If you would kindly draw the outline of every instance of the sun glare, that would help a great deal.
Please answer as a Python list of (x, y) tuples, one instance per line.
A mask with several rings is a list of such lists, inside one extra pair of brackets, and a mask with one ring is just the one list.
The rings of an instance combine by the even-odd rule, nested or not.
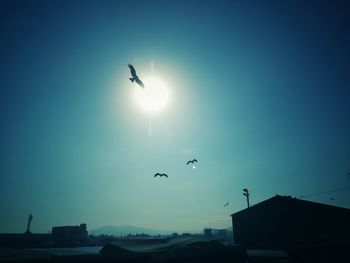
[(152, 113), (159, 112), (165, 108), (168, 103), (169, 99), (169, 91), (167, 86), (164, 82), (159, 79), (155, 77), (149, 77), (142, 80), (145, 86), (143, 89), (139, 87), (135, 88), (135, 96), (137, 104), (141, 107), (144, 111)]

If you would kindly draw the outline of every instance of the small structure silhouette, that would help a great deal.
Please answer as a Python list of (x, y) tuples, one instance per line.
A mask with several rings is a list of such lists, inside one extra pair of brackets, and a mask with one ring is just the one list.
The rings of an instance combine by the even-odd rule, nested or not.
[(204, 237), (210, 239), (213, 237), (213, 229), (211, 228), (205, 228), (204, 231)]
[(31, 222), (33, 218), (32, 214), (30, 214), (28, 218), (27, 226), (25, 234), (31, 234), (30, 228), (31, 224)]

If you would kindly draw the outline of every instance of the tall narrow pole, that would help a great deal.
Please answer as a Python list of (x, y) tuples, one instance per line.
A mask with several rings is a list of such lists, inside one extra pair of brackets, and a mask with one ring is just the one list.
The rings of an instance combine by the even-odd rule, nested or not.
[(31, 222), (33, 218), (34, 217), (30, 214), (28, 218), (28, 220), (26, 234), (30, 234), (31, 232), (30, 233), (30, 228)]
[(243, 195), (246, 196), (247, 202), (247, 207), (249, 208), (250, 207), (249, 198), (250, 193), (249, 192), (247, 188), (244, 188), (243, 191)]

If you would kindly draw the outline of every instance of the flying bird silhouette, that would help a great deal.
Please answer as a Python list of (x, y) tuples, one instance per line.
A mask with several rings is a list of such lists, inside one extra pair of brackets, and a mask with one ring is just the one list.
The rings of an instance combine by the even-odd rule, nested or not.
[(187, 165), (191, 163), (194, 164), (192, 163), (199, 162), (195, 159), (191, 160), (190, 159), (187, 163)]
[(161, 177), (166, 176), (164, 177), (168, 177), (168, 175), (164, 173), (160, 174), (161, 173), (157, 173), (153, 176), (155, 177), (160, 176)]
[(225, 205), (224, 203), (224, 207), (229, 205), (229, 201), (227, 201)]
[(136, 73), (136, 71), (134, 67), (130, 64), (128, 64), (128, 66), (130, 70), (132, 78), (129, 78), (130, 81), (133, 82), (135, 81), (137, 84), (143, 88), (144, 88), (144, 84), (139, 78)]

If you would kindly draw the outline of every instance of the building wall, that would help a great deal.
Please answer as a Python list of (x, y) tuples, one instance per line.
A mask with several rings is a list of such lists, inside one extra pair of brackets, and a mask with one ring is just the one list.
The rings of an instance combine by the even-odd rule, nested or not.
[(76, 243), (83, 242), (87, 241), (88, 233), (86, 229), (86, 224), (82, 224), (79, 226), (63, 226), (53, 227), (52, 230), (52, 238), (54, 242), (58, 244), (69, 243), (75, 244)]
[(286, 244), (296, 242), (312, 242), (332, 240), (350, 240), (350, 209), (341, 208), (310, 202), (289, 197), (277, 196), (234, 214), (232, 216), (233, 231), (235, 236), (235, 242), (238, 243), (254, 245), (269, 244)]

